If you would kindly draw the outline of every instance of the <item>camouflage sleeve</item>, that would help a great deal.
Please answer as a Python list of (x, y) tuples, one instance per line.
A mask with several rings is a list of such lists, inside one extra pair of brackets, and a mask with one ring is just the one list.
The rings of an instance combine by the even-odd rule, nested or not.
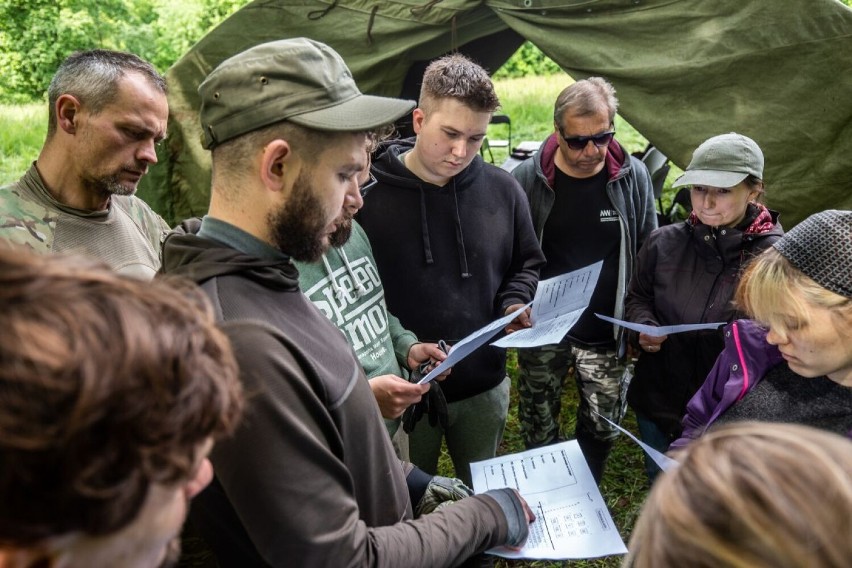
[(16, 184), (0, 188), (0, 241), (19, 246), (24, 246), (41, 253), (46, 253), (52, 251), (56, 224), (60, 213), (48, 208), (43, 205), (27, 199)]

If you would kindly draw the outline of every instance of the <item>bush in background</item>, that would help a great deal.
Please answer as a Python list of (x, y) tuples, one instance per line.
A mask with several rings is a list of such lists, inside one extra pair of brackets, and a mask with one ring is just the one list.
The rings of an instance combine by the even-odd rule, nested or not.
[(130, 51), (151, 62), (162, 73), (168, 68), (208, 31), (248, 1), (244, 0), (138, 0), (131, 2), (122, 0), (0, 0), (0, 74), (4, 79), (0, 87), (0, 102), (17, 104), (42, 100), (55, 70), (64, 58), (73, 51), (100, 48)]
[(496, 71), (493, 75), (493, 79), (517, 78), (531, 76), (547, 76), (562, 73), (561, 67), (543, 53), (539, 48), (527, 40), (505, 64)]

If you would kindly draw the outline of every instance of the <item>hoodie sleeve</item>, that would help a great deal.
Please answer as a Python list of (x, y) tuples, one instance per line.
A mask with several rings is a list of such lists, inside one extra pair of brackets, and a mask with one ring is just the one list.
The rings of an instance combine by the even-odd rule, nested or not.
[(412, 346), (419, 341), (417, 336), (412, 332), (403, 327), (398, 318), (389, 312), (387, 312), (389, 332), (393, 345), (396, 358), (401, 368), (408, 369), (407, 360), (408, 354)]
[[(226, 330), (234, 346), (246, 390), (250, 395), (245, 421), (233, 436), (219, 443), (211, 455), (218, 480), (243, 527), (252, 544), (267, 565), (278, 566), (448, 567), (458, 565), (472, 554), (521, 539), (527, 528), (516, 511), (509, 519), (505, 502), (492, 492), (467, 498), (441, 510), (414, 520), (401, 516), (396, 522), (379, 526), (368, 526), (355, 496), (349, 460), (370, 460), (370, 455), (342, 459), (339, 445), (348, 443), (309, 378), (311, 364), (289, 349), (271, 330), (248, 322), (231, 326)], [(377, 509), (388, 498), (384, 495), (374, 495)], [(366, 443), (359, 450), (368, 453), (370, 444)], [(347, 421), (358, 421), (361, 416), (348, 416)], [(511, 509), (522, 511), (518, 502)], [(376, 470), (375, 475), (391, 475)]]

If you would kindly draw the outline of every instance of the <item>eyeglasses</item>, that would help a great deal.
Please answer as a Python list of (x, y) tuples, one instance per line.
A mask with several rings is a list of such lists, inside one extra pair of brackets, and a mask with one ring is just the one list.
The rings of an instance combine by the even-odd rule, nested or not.
[(369, 173), (369, 177), (364, 183), (359, 185), (359, 190), (362, 197), (366, 197), (367, 193), (379, 182), (370, 171)]
[(589, 136), (565, 137), (560, 130), (560, 134), (569, 148), (576, 151), (580, 151), (585, 149), (589, 140), (598, 148), (606, 147), (613, 139), (615, 132), (615, 130), (609, 131)]

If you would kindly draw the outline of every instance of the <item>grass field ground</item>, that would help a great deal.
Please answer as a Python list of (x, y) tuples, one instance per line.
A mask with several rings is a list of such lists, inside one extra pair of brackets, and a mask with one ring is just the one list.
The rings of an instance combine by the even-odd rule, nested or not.
[[(552, 106), (557, 94), (571, 81), (565, 75), (499, 80), (496, 87), (503, 104), (502, 111), (511, 117), (513, 143), (528, 140), (540, 141), (552, 131)], [(601, 486), (601, 491), (623, 538), (627, 540), (647, 491), (640, 448), (622, 436), (617, 440)], [(16, 106), (0, 106), (0, 186), (17, 179), (37, 156), (44, 139), (47, 119), (46, 104), (37, 104)], [(523, 450), (516, 414), (517, 410), (516, 390), (517, 366), (514, 352), (510, 351), (509, 374), (513, 381), (512, 398), (505, 437), (499, 453), (508, 454)], [(616, 556), (602, 559), (565, 562), (536, 561), (532, 562), (498, 560), (497, 567), (547, 568), (559, 566), (586, 567), (613, 567), (621, 565), (621, 558)], [(570, 437), (574, 432), (577, 391), (570, 376), (564, 390), (562, 424), (563, 434)], [(617, 116), (616, 124), (617, 138), (631, 152), (643, 150), (647, 141), (625, 121)], [(489, 128), (489, 134), (496, 138), (506, 138), (506, 133), (499, 124)], [(507, 155), (507, 149), (494, 149), (494, 163), (501, 164)], [(624, 425), (635, 433), (636, 427), (633, 415), (629, 412)], [(452, 474), (452, 469), (445, 456), (440, 465), (443, 474)]]
[(25, 172), (31, 162), (35, 160), (43, 143), (47, 125), (47, 105), (41, 103), (25, 105), (0, 105), (0, 186), (16, 180)]

